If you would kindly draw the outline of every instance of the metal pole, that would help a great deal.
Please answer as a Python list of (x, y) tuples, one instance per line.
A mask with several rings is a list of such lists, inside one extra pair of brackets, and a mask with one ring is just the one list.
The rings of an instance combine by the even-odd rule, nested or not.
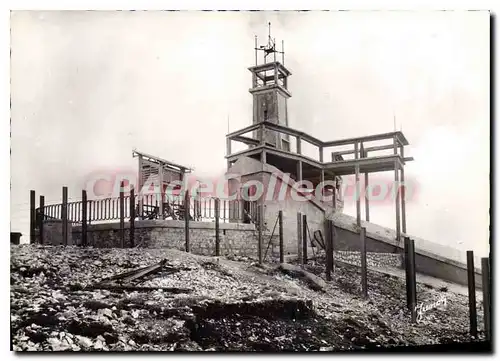
[[(369, 198), (368, 194), (369, 178), (369, 174), (367, 171), (364, 175), (365, 181), (364, 187), (365, 201), (365, 219), (368, 223), (370, 221), (369, 210)], [(363, 159), (368, 157), (368, 153), (363, 147), (362, 155)]]
[(334, 223), (333, 220), (330, 220), (331, 228), (331, 252), (332, 258), (331, 269), (334, 275), (335, 271), (335, 259), (334, 255), (335, 247), (337, 236)]
[(302, 263), (302, 215), (299, 211), (297, 214), (297, 256), (299, 263)]
[(365, 219), (368, 223), (370, 221), (369, 208), (368, 185), (369, 187), (369, 174), (367, 173), (365, 173), (365, 214)]
[(44, 244), (43, 232), (43, 228), (45, 216), (44, 207), (44, 196), (40, 195), (40, 198), (39, 203), (40, 201), (39, 210), (39, 234), (40, 244)]
[(367, 283), (367, 267), (366, 240), (366, 228), (364, 227), (363, 226), (360, 230), (361, 252), (361, 279), (362, 291), (363, 297), (367, 298), (368, 296)]
[(484, 311), (483, 312), (484, 322), (485, 336), (488, 341), (491, 339), (491, 320), (490, 287), (490, 275), (489, 258), (488, 257), (484, 258), (481, 258), (482, 281), (483, 301)]
[(405, 278), (407, 305), (407, 309), (411, 309), (410, 285), (410, 263), (409, 259), (410, 251), (410, 247), (409, 245), (410, 241), (409, 237), (404, 237), (404, 254)]
[(279, 245), (280, 259), (280, 263), (284, 263), (284, 248), (283, 221), (283, 212), (281, 209), (278, 214), (279, 228)]
[(36, 195), (34, 190), (30, 190), (30, 240), (30, 244), (34, 244), (36, 241), (35, 233), (36, 223)]
[(333, 256), (332, 249), (332, 231), (331, 229), (332, 225), (332, 221), (330, 220), (326, 220), (325, 222), (326, 236), (326, 245), (325, 249), (326, 253), (326, 271), (325, 269), (326, 276), (326, 280), (331, 282), (332, 278), (331, 273), (333, 260), (332, 257)]
[(61, 214), (62, 221), (63, 243), (66, 247), (68, 243), (68, 217), (67, 213), (68, 205), (68, 189), (65, 185), (62, 189), (62, 198), (63, 196)]
[(302, 225), (303, 235), (302, 240), (303, 240), (302, 245), (303, 249), (302, 247), (303, 264), (306, 265), (307, 263), (307, 221), (307, 217), (304, 213), (303, 218)]
[(124, 234), (125, 236), (124, 227), (124, 213), (125, 215), (124, 208), (124, 181), (121, 181), (120, 186), (119, 200), (119, 204), (120, 210), (119, 208), (120, 216), (120, 235), (121, 247), (124, 248), (125, 240)]
[(361, 215), (360, 194), (360, 182), (359, 175), (360, 171), (359, 166), (357, 163), (355, 166), (355, 174), (356, 194), (356, 218), (357, 226), (360, 227), (361, 225)]
[(416, 285), (416, 274), (415, 255), (415, 251), (414, 240), (410, 239), (409, 246), (410, 275), (410, 283), (409, 287), (410, 289), (411, 311), (411, 320), (414, 324), (416, 321), (416, 311), (415, 309), (417, 304)]
[(215, 202), (215, 252), (216, 256), (220, 256), (220, 224), (219, 226), (220, 219), (219, 221), (220, 215), (220, 199), (216, 197)]
[(470, 329), (470, 335), (477, 337), (477, 316), (475, 288), (475, 281), (474, 258), (473, 251), (467, 251), (467, 275), (468, 285), (469, 307)]
[(282, 64), (285, 65), (284, 56), (284, 40), (282, 40)]
[(190, 242), (189, 221), (190, 213), (189, 211), (190, 199), (188, 190), (186, 190), (184, 202), (184, 209), (185, 229), (185, 248), (186, 252), (190, 252)]
[(255, 65), (258, 65), (258, 60), (257, 56), (258, 58), (257, 52), (258, 52), (257, 48), (258, 50), (257, 36), (255, 36), (255, 49), (254, 47), (255, 51)]
[(82, 190), (82, 246), (86, 247), (88, 242), (87, 237), (87, 209), (87, 194), (86, 190)]
[(275, 42), (275, 38), (273, 38), (273, 44), (274, 44), (273, 46), (274, 50), (275, 50), (273, 54), (274, 56), (274, 62), (276, 62), (276, 55)]
[(164, 211), (164, 198), (163, 180), (164, 176), (163, 171), (163, 165), (161, 162), (159, 165), (159, 190), (160, 194), (159, 195), (160, 199), (159, 210), (159, 219), (163, 219), (165, 218)]
[(130, 192), (130, 206), (129, 235), (129, 241), (130, 247), (134, 247), (135, 245), (135, 216), (136, 218), (135, 211), (135, 191), (133, 187), (131, 187)]

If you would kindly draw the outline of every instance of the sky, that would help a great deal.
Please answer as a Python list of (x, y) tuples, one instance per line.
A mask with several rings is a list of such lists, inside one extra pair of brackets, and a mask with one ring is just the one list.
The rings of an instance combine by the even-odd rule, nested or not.
[[(405, 176), (416, 184), (415, 196), (407, 202), (407, 228), (409, 234), (463, 250), (472, 249), (485, 257), (489, 249), (490, 77), (490, 20), (488, 12), (437, 11), (250, 12), (70, 11), (14, 11), (11, 18), (11, 229), (29, 235), (29, 189), (45, 196), (46, 204), (60, 202), (62, 185), (69, 186), (69, 198), (78, 199), (90, 174), (101, 171), (137, 170), (137, 160), (131, 156), (133, 148), (193, 167), (198, 176), (217, 177), (225, 171), (225, 134), (252, 124), (251, 74), (247, 68), (254, 65), (254, 36), (265, 42), (268, 21), (272, 23), (272, 34), (280, 45), (285, 40), (285, 65), (292, 73), (288, 85), (293, 97), (288, 102), (289, 125), (325, 141), (394, 131), (394, 122), (410, 142), (404, 154), (416, 158), (405, 166)], [(371, 221), (394, 229), (394, 205), (388, 204), (370, 206)], [(354, 205), (348, 203), (344, 212), (355, 215)], [(392, 180), (393, 172), (378, 175)]]

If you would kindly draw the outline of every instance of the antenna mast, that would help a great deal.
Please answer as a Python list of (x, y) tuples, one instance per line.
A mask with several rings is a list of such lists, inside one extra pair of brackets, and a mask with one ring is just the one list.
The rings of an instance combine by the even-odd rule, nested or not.
[(268, 41), (266, 45), (258, 46), (257, 37), (255, 35), (255, 57), (256, 65), (258, 65), (258, 51), (264, 51), (264, 64), (267, 63), (267, 57), (273, 53), (274, 61), (275, 62), (277, 61), (276, 54), (278, 53), (282, 55), (282, 62), (284, 65), (284, 41), (282, 41), (282, 50), (280, 51), (276, 50), (276, 39), (271, 37), (271, 22), (268, 22)]

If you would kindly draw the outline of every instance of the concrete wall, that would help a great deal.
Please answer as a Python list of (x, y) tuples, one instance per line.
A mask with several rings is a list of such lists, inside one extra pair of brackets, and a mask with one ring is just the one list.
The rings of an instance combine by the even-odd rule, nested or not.
[[(184, 221), (172, 220), (145, 220), (135, 222), (134, 242), (136, 246), (148, 248), (173, 248), (185, 251), (185, 236)], [(258, 236), (254, 224), (220, 223), (220, 249), (223, 256), (231, 255), (244, 256), (252, 258), (257, 258)], [(215, 222), (190, 222), (190, 244), (191, 252), (204, 255), (215, 255)], [(88, 226), (88, 245), (105, 248), (116, 247), (121, 247), (121, 241), (119, 223), (105, 223)], [(81, 227), (73, 227), (73, 238), (76, 244), (81, 244)], [(128, 221), (125, 225), (125, 247), (130, 246), (130, 234)], [(278, 251), (276, 237), (275, 244), (268, 252)], [(264, 241), (268, 242), (270, 237), (264, 234)]]
[[(325, 221), (324, 210), (316, 205), (309, 201), (302, 201), (294, 200), (293, 197), (298, 197), (298, 194), (292, 189), (292, 185), (285, 183), (287, 195), (284, 200), (273, 199), (264, 201), (264, 211), (265, 225), (268, 231), (271, 232), (279, 212), (281, 209), (283, 212), (284, 236), (284, 242), (285, 254), (293, 254), (298, 252), (299, 238), (298, 240), (297, 216), (298, 212), (307, 217), (307, 223), (311, 238), (316, 230), (320, 230), (325, 236)], [(269, 185), (274, 176), (268, 173), (263, 173), (264, 184)], [(312, 249), (308, 242), (308, 255), (312, 255)], [(276, 180), (278, 186), (281, 187), (282, 181)]]
[[(263, 184), (263, 196), (256, 202), (264, 204), (264, 211), (263, 215), (265, 231), (271, 234), (280, 210), (283, 210), (284, 238), (284, 244), (285, 254), (297, 254), (299, 241), (298, 238), (297, 217), (298, 211), (306, 215), (311, 238), (316, 230), (321, 230), (325, 236), (325, 209), (321, 203), (314, 200), (299, 200), (299, 195), (293, 188), (295, 181), (283, 175), (283, 173), (276, 168), (268, 164), (264, 164), (254, 159), (246, 157), (241, 157), (231, 168), (228, 173), (238, 174), (238, 178), (229, 180), (229, 194), (233, 194), (239, 192), (242, 185), (247, 184), (251, 181), (255, 181)], [(312, 249), (309, 244), (308, 253), (312, 255)], [(280, 192), (286, 195), (283, 198), (279, 197)], [(276, 235), (278, 231), (277, 225), (275, 231)]]
[[(360, 251), (360, 237), (359, 233), (337, 227), (335, 227), (336, 236), (334, 240), (334, 250), (339, 251)], [(394, 245), (373, 238), (367, 237), (366, 248), (367, 252), (394, 253), (402, 252), (401, 248)]]
[[(416, 272), (431, 276), (463, 285), (467, 285), (467, 265), (432, 254), (430, 254), (424, 250), (416, 248), (415, 256)], [(336, 233), (336, 237), (334, 241), (334, 247), (335, 251), (360, 251), (360, 238), (359, 233), (353, 230), (341, 228), (336, 225), (335, 229)], [(367, 252), (394, 253), (404, 253), (404, 248), (397, 245), (395, 240), (383, 239), (372, 234), (367, 233), (366, 244)], [(476, 268), (476, 274), (475, 279), (476, 283), (476, 287), (481, 288), (481, 275), (480, 270)]]
[[(44, 244), (59, 245), (63, 245), (63, 224), (61, 220), (48, 220), (44, 221), (43, 228), (43, 240)], [(71, 223), (68, 223), (67, 232), (67, 245), (75, 245), (74, 240), (72, 236), (72, 230), (73, 228)], [(40, 241), (39, 233), (37, 233), (36, 237), (36, 242), (39, 243)]]
[[(416, 271), (419, 273), (426, 274), (432, 276), (451, 281), (463, 285), (467, 285), (467, 269), (466, 265), (458, 265), (447, 262), (428, 256), (420, 254), (417, 250), (415, 255)], [(475, 273), (475, 280), (476, 288), (482, 288), (482, 280), (480, 271), (476, 270)]]

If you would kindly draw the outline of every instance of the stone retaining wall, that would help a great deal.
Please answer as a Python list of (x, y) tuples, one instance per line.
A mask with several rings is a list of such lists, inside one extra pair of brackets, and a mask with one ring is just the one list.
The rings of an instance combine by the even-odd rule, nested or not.
[[(387, 267), (402, 268), (402, 264), (403, 259), (401, 254), (393, 253), (383, 253), (367, 252), (367, 264), (368, 268), (373, 267)], [(361, 266), (361, 253), (354, 251), (334, 251), (334, 259), (340, 261), (344, 262), (358, 266)]]
[[(63, 245), (63, 222), (60, 220), (51, 220), (49, 221), (45, 221), (43, 227), (43, 240), (44, 244), (57, 245)], [(73, 228), (72, 224), (68, 221), (67, 228), (67, 245), (73, 245), (75, 244), (72, 236), (73, 232)], [(40, 243), (40, 239), (39, 230), (35, 234), (36, 243)]]
[[(134, 239), (135, 246), (147, 248), (170, 248), (185, 250), (185, 221), (171, 220), (145, 220), (135, 222)], [(258, 233), (253, 224), (230, 223), (220, 223), (220, 251), (222, 256), (243, 256), (251, 258), (257, 258)], [(215, 222), (196, 222), (189, 223), (190, 249), (192, 253), (204, 255), (215, 255)], [(102, 224), (92, 225), (87, 226), (88, 245), (103, 248), (122, 247), (119, 223), (106, 223)], [(274, 236), (272, 244), (269, 248), (268, 257), (279, 257), (275, 253), (279, 251), (277, 236)], [(72, 236), (76, 245), (81, 243), (81, 226), (73, 227)], [(130, 234), (129, 223), (125, 223), (124, 238), (126, 247), (130, 247)], [(264, 252), (268, 244), (270, 235), (263, 234)]]

